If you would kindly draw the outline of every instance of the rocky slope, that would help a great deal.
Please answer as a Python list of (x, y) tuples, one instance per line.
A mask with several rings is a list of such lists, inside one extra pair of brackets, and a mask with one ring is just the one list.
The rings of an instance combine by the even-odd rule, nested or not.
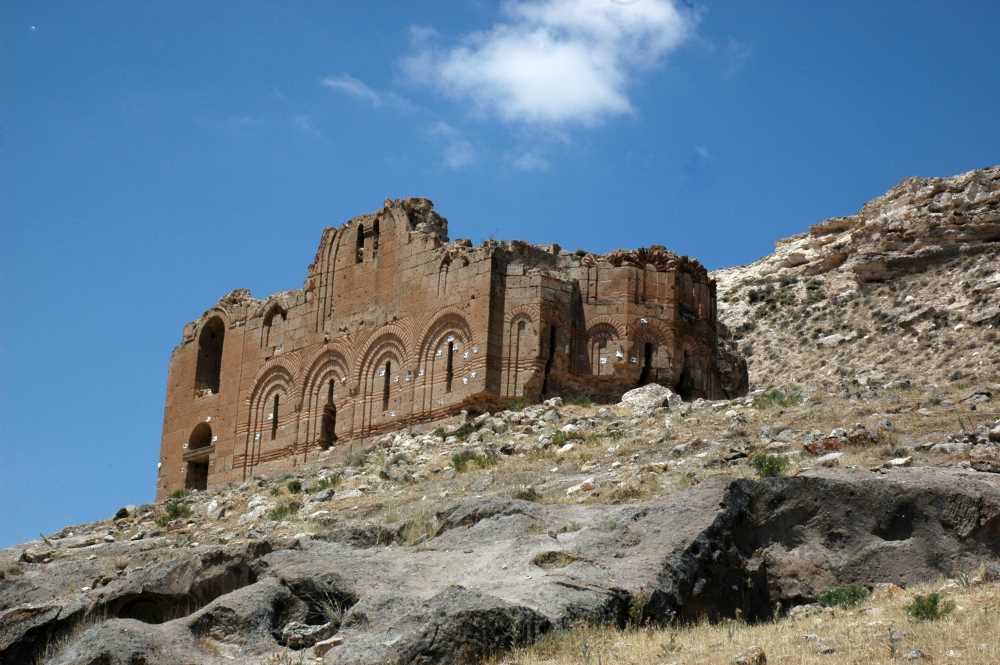
[(942, 382), (974, 377), (987, 380), (1000, 374), (1000, 169), (993, 167), (946, 178), (910, 178), (864, 206), (857, 215), (822, 221), (807, 232), (778, 242), (775, 252), (749, 265), (716, 271), (721, 317), (749, 362), (751, 382), (758, 385), (801, 384), (848, 390), (900, 381)]
[[(330, 663), (464, 663), (588, 620), (619, 625), (736, 616), (756, 621), (815, 599), (820, 591), (839, 584), (914, 583), (975, 570), (1000, 558), (1000, 419), (961, 434), (919, 433), (905, 415), (873, 414), (871, 421), (829, 431), (810, 429), (822, 404), (814, 399), (776, 410), (770, 392), (732, 401), (682, 403), (665, 388), (653, 385), (633, 391), (617, 406), (564, 405), (558, 400), (520, 410), (453, 421), (440, 431), (383, 436), (375, 450), (340, 463), (320, 462), (291, 477), (252, 480), (236, 487), (175, 497), (162, 505), (123, 508), (113, 520), (75, 527), (0, 554), (0, 663), (275, 663), (315, 657)], [(750, 455), (764, 450), (793, 464), (792, 477), (748, 480)], [(969, 408), (943, 403), (934, 406), (938, 414)], [(982, 420), (989, 398), (968, 414)], [(851, 400), (834, 405), (835, 418), (847, 412)]]

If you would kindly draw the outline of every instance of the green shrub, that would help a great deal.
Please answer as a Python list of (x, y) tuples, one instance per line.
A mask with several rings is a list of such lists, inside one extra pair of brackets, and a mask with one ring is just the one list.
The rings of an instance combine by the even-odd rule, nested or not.
[(185, 518), (191, 516), (192, 512), (188, 505), (178, 500), (168, 500), (165, 505), (165, 511), (170, 519)]
[(826, 590), (819, 594), (817, 599), (819, 603), (827, 607), (833, 607), (848, 608), (857, 606), (864, 602), (868, 597), (870, 593), (866, 587), (859, 585), (849, 585), (842, 587), (834, 587)]
[(433, 430), (432, 435), (439, 437), (443, 442), (447, 437), (447, 433), (444, 427), (438, 427)]
[(154, 522), (160, 527), (166, 527), (172, 520), (177, 519), (190, 517), (192, 513), (191, 508), (180, 498), (187, 495), (182, 492), (178, 494), (176, 492), (163, 504), (163, 512), (155, 517)]
[(557, 431), (552, 438), (552, 444), (556, 446), (561, 446), (572, 440), (583, 440), (584, 436), (579, 432), (568, 432)]
[(954, 601), (944, 600), (939, 593), (935, 592), (925, 595), (916, 595), (912, 601), (904, 607), (909, 616), (917, 620), (924, 621), (934, 621), (943, 618), (949, 614), (955, 609), (955, 605)]
[(286, 487), (289, 493), (294, 494), (299, 494), (302, 490), (302, 483), (298, 479), (295, 479), (288, 481)]
[(777, 389), (772, 389), (755, 396), (752, 404), (755, 409), (762, 410), (774, 408), (787, 408), (801, 403), (803, 400), (801, 393), (794, 391), (787, 392)]
[(280, 504), (269, 512), (269, 519), (276, 521), (282, 521), (295, 514), (301, 509), (301, 504), (296, 501), (290, 501)]
[(750, 464), (755, 470), (758, 476), (762, 478), (783, 476), (790, 464), (788, 458), (781, 456), (762, 453), (757, 453), (751, 459)]
[(462, 450), (452, 455), (452, 465), (455, 470), (460, 473), (465, 472), (468, 468), (470, 463), (475, 463), (479, 468), (484, 468), (495, 465), (496, 461), (493, 457), (477, 453), (471, 450)]
[(188, 491), (184, 489), (178, 489), (169, 496), (170, 499), (178, 500), (187, 497)]

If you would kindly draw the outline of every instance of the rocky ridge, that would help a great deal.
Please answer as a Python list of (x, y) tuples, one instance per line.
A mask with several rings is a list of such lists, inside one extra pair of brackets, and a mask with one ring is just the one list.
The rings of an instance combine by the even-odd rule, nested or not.
[(718, 286), (720, 318), (749, 362), (751, 378), (757, 385), (796, 383), (821, 385), (825, 389), (843, 389), (860, 384), (884, 385), (891, 382), (930, 376), (939, 381), (959, 380), (962, 376), (1000, 377), (1000, 171), (996, 166), (946, 178), (909, 178), (865, 206), (856, 215), (825, 220), (803, 233), (778, 242), (774, 253), (748, 265), (712, 272)]

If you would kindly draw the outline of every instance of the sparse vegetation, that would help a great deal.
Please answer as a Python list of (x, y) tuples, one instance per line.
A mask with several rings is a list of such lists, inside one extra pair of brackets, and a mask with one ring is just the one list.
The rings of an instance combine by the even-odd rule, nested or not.
[(496, 458), (491, 456), (466, 449), (453, 454), (451, 460), (453, 468), (460, 473), (465, 472), (469, 467), (470, 463), (474, 464), (480, 468), (486, 468), (496, 464)]
[(572, 440), (583, 440), (584, 436), (579, 432), (570, 432), (556, 431), (552, 437), (552, 445), (559, 447)]
[(803, 399), (802, 395), (797, 391), (792, 391), (786, 392), (779, 389), (771, 389), (761, 394), (755, 396), (752, 403), (754, 408), (760, 410), (779, 408), (788, 408), (800, 404)]
[(919, 621), (935, 621), (943, 618), (951, 613), (955, 609), (956, 605), (954, 601), (950, 600), (945, 600), (938, 591), (922, 595), (916, 595), (905, 607), (907, 614), (912, 618)]
[(287, 482), (286, 487), (287, 491), (292, 494), (297, 494), (302, 492), (303, 487), (301, 481), (297, 479), (294, 479)]
[(297, 501), (292, 500), (284, 502), (272, 509), (268, 514), (269, 519), (276, 521), (282, 521), (298, 513), (301, 508), (301, 504)]
[(329, 489), (334, 489), (341, 483), (341, 474), (332, 474), (317, 480), (309, 485), (309, 491), (314, 493)]
[(850, 585), (846, 586), (829, 588), (818, 595), (817, 599), (819, 603), (827, 607), (851, 608), (861, 604), (869, 597), (870, 593), (866, 587), (858, 585)]
[(790, 465), (790, 460), (784, 456), (762, 453), (757, 453), (751, 459), (751, 465), (760, 478), (777, 477), (784, 475)]

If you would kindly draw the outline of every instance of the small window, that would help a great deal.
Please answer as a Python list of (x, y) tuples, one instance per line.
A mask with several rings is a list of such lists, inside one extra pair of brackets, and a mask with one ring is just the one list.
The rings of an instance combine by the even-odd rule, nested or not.
[(383, 411), (388, 411), (389, 407), (391, 372), (391, 365), (390, 361), (386, 361), (384, 371), (384, 379), (382, 401)]
[(277, 436), (279, 417), (279, 395), (275, 394), (273, 400), (271, 424), (271, 440), (275, 440)]
[(332, 447), (336, 440), (336, 420), (337, 412), (334, 403), (334, 392), (335, 384), (332, 379), (328, 385), (328, 392), (326, 402), (323, 411), (321, 425), (321, 445), (323, 449), (328, 449)]
[(446, 381), (445, 392), (452, 392), (453, 375), (454, 373), (453, 366), (454, 344), (455, 342), (449, 341), (447, 349), (446, 370)]
[(359, 223), (357, 228), (356, 237), (356, 263), (362, 263), (364, 259), (364, 225)]
[(372, 236), (372, 258), (374, 259), (377, 257), (379, 248), (380, 240), (380, 227), (379, 220), (375, 220), (373, 225)]

